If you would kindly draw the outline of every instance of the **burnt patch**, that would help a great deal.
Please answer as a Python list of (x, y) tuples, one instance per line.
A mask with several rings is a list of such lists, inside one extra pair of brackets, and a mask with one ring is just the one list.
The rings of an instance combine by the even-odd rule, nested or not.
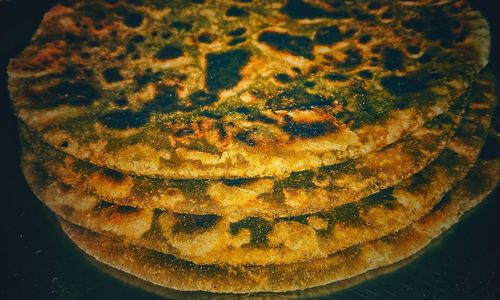
[(317, 6), (312, 5), (301, 0), (288, 0), (286, 4), (281, 8), (281, 12), (293, 19), (309, 19), (320, 18), (343, 19), (350, 18), (350, 14), (346, 11), (342, 10), (330, 11), (325, 10)]
[(244, 17), (249, 15), (248, 11), (242, 8), (236, 6), (232, 6), (228, 8), (226, 12), (226, 16), (231, 17)]
[(290, 83), (292, 81), (292, 77), (289, 75), (285, 73), (279, 73), (274, 76), (276, 80), (277, 80), (282, 83)]
[[(449, 204), (452, 199), (451, 197), (451, 193), (449, 192), (447, 192), (440, 200), (431, 210), (431, 212), (437, 212), (439, 211)], [(468, 172), (468, 176), (473, 176), (474, 172), (470, 172), (469, 174)], [(479, 180), (475, 182), (479, 182), (478, 183), (484, 182), (484, 180)]]
[(114, 67), (113, 68), (109, 68), (104, 70), (102, 73), (103, 76), (106, 81), (106, 82), (111, 83), (120, 81), (124, 80), (123, 76), (120, 73), (118, 68)]
[(121, 130), (125, 129), (134, 128), (138, 128), (142, 126), (148, 122), (149, 117), (149, 113), (142, 111), (123, 110), (119, 110), (107, 114), (99, 118), (99, 121), (108, 128)]
[(215, 125), (216, 128), (220, 138), (224, 140), (227, 136), (227, 132), (225, 128), (223, 123), (221, 122), (217, 122)]
[(370, 42), (372, 38), (371, 35), (368, 34), (364, 34), (359, 37), (358, 41), (363, 44), (366, 44)]
[(312, 41), (306, 36), (299, 36), (291, 35), (287, 33), (276, 32), (272, 31), (264, 31), (258, 36), (258, 41), (266, 44), (275, 50), (288, 52), (294, 55), (301, 56), (309, 59), (313, 58), (312, 52), (313, 46)]
[(316, 86), (316, 82), (312, 81), (306, 81), (305, 83), (304, 81), (304, 86), (310, 88), (312, 88)]
[(252, 130), (243, 130), (243, 131), (235, 135), (235, 138), (240, 141), (250, 146), (254, 146), (256, 145), (256, 141), (251, 137), (252, 133)]
[(432, 61), (432, 56), (428, 53), (426, 53), (422, 55), (418, 60), (420, 63), (424, 64), (428, 63)]
[(227, 45), (232, 46), (233, 46), (237, 45), (246, 41), (246, 38), (242, 37), (238, 37), (231, 39), (228, 43)]
[(260, 114), (252, 114), (247, 117), (247, 120), (251, 121), (255, 121), (260, 122), (267, 124), (276, 124), (277, 122), (277, 121), (264, 115)]
[(100, 201), (95, 208), (97, 210), (102, 210), (113, 207), (116, 207), (116, 205), (112, 203), (104, 201)]
[(90, 53), (84, 51), (80, 53), (80, 57), (84, 59), (89, 59), (91, 57)]
[(389, 10), (389, 9), (385, 11), (381, 16), (382, 19), (386, 20), (393, 19), (394, 16), (391, 10)]
[(370, 96), (365, 84), (360, 79), (352, 82), (351, 86), (352, 96), (354, 101), (349, 101), (352, 103), (347, 103), (343, 98), (341, 103), (343, 107), (348, 107), (348, 110), (344, 110), (336, 113), (336, 117), (353, 129), (359, 128), (365, 124), (371, 124), (383, 117), (390, 111), (390, 106), (387, 101)]
[(135, 43), (143, 43), (145, 41), (145, 37), (143, 35), (137, 34), (138, 35), (134, 35), (130, 40), (130, 42)]
[(362, 21), (371, 21), (375, 20), (375, 16), (365, 11), (363, 11), (359, 9), (354, 9), (353, 8), (352, 13), (357, 20)]
[(403, 26), (414, 31), (423, 33), (426, 38), (431, 41), (439, 41), (442, 46), (449, 47), (452, 45), (455, 40), (457, 35), (459, 35), (454, 32), (462, 26), (459, 21), (453, 18), (442, 9), (444, 8), (427, 8), (429, 9), (424, 9), (420, 12), (420, 16), (409, 19), (402, 22)]
[(178, 30), (183, 31), (188, 31), (192, 29), (192, 24), (187, 22), (179, 21), (173, 21), (170, 26)]
[(117, 105), (117, 106), (122, 107), (126, 106), (128, 103), (127, 99), (123, 98), (119, 98), (112, 101)]
[(125, 215), (128, 214), (132, 214), (140, 211), (140, 209), (135, 207), (127, 206), (119, 205), (121, 206), (116, 207), (116, 212), (119, 214)]
[(382, 53), (382, 62), (385, 69), (393, 71), (394, 70), (400, 70), (404, 68), (403, 66), (404, 62), (404, 54), (399, 49), (395, 48), (385, 48)]
[(142, 110), (148, 112), (159, 112), (166, 113), (174, 111), (178, 108), (178, 95), (175, 87), (167, 86), (159, 86), (157, 94), (153, 101), (149, 102), (145, 104)]
[(323, 135), (330, 132), (335, 132), (338, 128), (329, 122), (298, 123), (288, 118), (287, 123), (281, 128), (286, 132), (292, 136), (295, 137), (307, 138), (316, 137)]
[(349, 69), (355, 68), (361, 64), (363, 60), (360, 51), (357, 49), (348, 49), (344, 52), (346, 56), (345, 59), (341, 62), (337, 63), (340, 68)]
[(239, 107), (235, 109), (235, 113), (236, 112), (240, 114), (249, 114), (253, 111), (248, 107), (242, 106), (243, 107)]
[(193, 233), (197, 231), (202, 231), (207, 230), (216, 225), (220, 218), (219, 216), (215, 215), (201, 215), (181, 214), (177, 214), (176, 217), (177, 222), (175, 224), (172, 229), (172, 233)]
[(126, 176), (122, 173), (118, 171), (110, 169), (104, 169), (103, 171), (103, 175), (115, 181), (122, 181), (125, 177)]
[(271, 98), (266, 101), (266, 106), (274, 111), (279, 110), (307, 109), (314, 107), (321, 107), (328, 106), (332, 104), (333, 100), (317, 94), (312, 94), (306, 91), (302, 88), (297, 87), (282, 92), (276, 96)]
[(417, 93), (423, 91), (426, 87), (426, 82), (422, 79), (416, 78), (408, 76), (400, 76), (392, 75), (381, 78), (381, 82), (382, 86), (389, 92), (394, 95), (399, 96), (409, 94)]
[(202, 90), (197, 90), (190, 95), (189, 98), (194, 108), (195, 107), (196, 108), (204, 106), (209, 105), (216, 102), (218, 99), (216, 94), (207, 92), (208, 91)]
[(382, 206), (387, 207), (389, 208), (394, 206), (395, 204), (396, 197), (394, 197), (394, 187), (391, 187), (371, 195), (365, 198), (362, 203), (365, 205), (362, 205), (366, 208), (378, 206)]
[(131, 42), (129, 42), (126, 47), (126, 52), (128, 53), (132, 53), (136, 51), (137, 49), (137, 47), (135, 43)]
[(167, 113), (179, 109), (178, 102), (178, 95), (175, 87), (163, 86), (159, 86), (156, 97), (152, 101), (145, 104), (140, 110), (136, 111), (130, 110), (130, 109), (114, 111), (99, 118), (99, 121), (108, 128), (121, 130), (131, 128), (138, 128), (146, 124), (149, 120), (150, 115), (155, 112)]
[(360, 214), (360, 209), (355, 203), (349, 203), (338, 207), (330, 211), (317, 213), (317, 216), (328, 220), (328, 225), (326, 229), (321, 229), (317, 231), (318, 235), (325, 237), (329, 235), (333, 229), (336, 224), (347, 224), (351, 226), (362, 226), (365, 224)]
[(342, 40), (343, 38), (342, 34), (338, 26), (326, 26), (319, 28), (317, 32), (315, 33), (314, 40), (317, 44), (324, 45), (332, 45)]
[(287, 177), (283, 179), (276, 182), (274, 188), (276, 190), (284, 190), (305, 189), (311, 189), (317, 187), (313, 182), (314, 176), (315, 176), (314, 172), (310, 170), (298, 172), (293, 172)]
[(136, 111), (130, 110), (130, 109), (114, 111), (99, 118), (99, 121), (108, 128), (117, 129), (138, 128), (146, 124), (149, 120), (150, 115), (154, 112), (168, 113), (178, 109), (178, 97), (176, 87), (163, 86), (159, 86), (156, 97), (150, 102), (146, 103), (140, 110)]
[(213, 38), (212, 35), (206, 32), (204, 32), (199, 35), (197, 39), (200, 43), (208, 43), (206, 44), (213, 42)]
[(183, 128), (174, 132), (174, 136), (177, 137), (184, 137), (189, 136), (194, 134), (194, 130), (190, 128)]
[(140, 13), (139, 12), (123, 8), (118, 11), (118, 14), (122, 16), (123, 18), (123, 22), (127, 27), (136, 28), (141, 26), (143, 22), (144, 18), (144, 16)]
[(67, 104), (75, 106), (83, 106), (92, 104), (94, 100), (100, 97), (100, 93), (94, 86), (89, 83), (85, 82), (64, 82), (56, 85), (50, 88), (44, 95), (40, 97), (40, 101), (36, 106), (47, 107), (52, 107), (61, 104)]
[(204, 110), (200, 112), (199, 111), (199, 115), (207, 118), (218, 120), (222, 119), (223, 115), (219, 112), (212, 111), (208, 110)]
[(344, 34), (344, 36), (348, 38), (352, 38), (358, 31), (358, 29), (356, 28), (351, 28), (347, 30)]
[(242, 49), (236, 49), (238, 50), (225, 51), (227, 52), (210, 53), (206, 55), (206, 59), (207, 63), (205, 80), (206, 86), (209, 92), (217, 93), (220, 90), (230, 88), (236, 85), (241, 79), (240, 71), (248, 62), (250, 58), (250, 52)]
[(155, 72), (153, 73), (151, 69), (147, 69), (143, 75), (140, 75), (136, 76), (135, 80), (139, 88), (149, 83), (157, 82), (161, 80), (162, 76), (162, 73), (160, 72)]
[(372, 79), (373, 77), (373, 73), (371, 71), (367, 70), (363, 70), (358, 73), (358, 74), (361, 78), (366, 79)]
[(228, 35), (236, 37), (236, 36), (240, 36), (246, 33), (246, 29), (242, 27), (239, 27), (239, 28), (232, 30), (228, 32)]
[(370, 2), (367, 6), (367, 9), (370, 10), (377, 10), (381, 8), (382, 6), (379, 2), (374, 1)]
[(239, 186), (256, 181), (256, 179), (252, 178), (238, 178), (236, 179), (223, 179), (222, 181), (225, 185), (232, 186)]
[(82, 36), (76, 35), (72, 33), (66, 33), (65, 36), (65, 40), (69, 43), (82, 43), (88, 40), (88, 37), (86, 36)]
[(416, 46), (407, 46), (407, 51), (411, 54), (418, 54), (420, 51), (420, 47)]
[(85, 12), (85, 15), (93, 20), (98, 22), (104, 20), (106, 17), (107, 16), (105, 11), (101, 9), (90, 9)]
[(340, 73), (329, 73), (325, 75), (324, 74), (324, 78), (331, 81), (346, 81), (348, 80), (348, 76), (345, 75)]
[(172, 37), (172, 33), (167, 31), (168, 32), (163, 32), (160, 37), (163, 39), (166, 39), (164, 40), (168, 39)]
[(273, 226), (272, 222), (266, 220), (262, 218), (256, 217), (248, 217), (244, 219), (234, 223), (230, 223), (230, 232), (232, 235), (236, 235), (244, 228), (249, 229), (251, 234), (251, 238), (250, 243), (255, 246), (263, 246), (267, 245), (267, 238), (268, 234), (272, 231)]
[(167, 45), (162, 48), (155, 54), (155, 58), (163, 60), (174, 59), (179, 57), (183, 55), (183, 51), (180, 47), (172, 45)]
[(426, 26), (423, 20), (416, 18), (412, 18), (402, 21), (403, 28), (404, 27), (408, 29), (413, 30), (417, 32), (423, 32)]

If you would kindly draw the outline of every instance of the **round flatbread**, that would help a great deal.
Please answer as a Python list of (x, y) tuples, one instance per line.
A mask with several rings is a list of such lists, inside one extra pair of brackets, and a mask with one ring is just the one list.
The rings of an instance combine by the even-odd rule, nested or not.
[(178, 290), (191, 291), (201, 290), (214, 292), (243, 293), (268, 291), (277, 292), (303, 289), (322, 285), (352, 277), (367, 271), (399, 261), (416, 253), (459, 220), (462, 215), (481, 201), (499, 183), (500, 165), (497, 161), (480, 161), (468, 176), (462, 181), (428, 214), (417, 222), (395, 234), (339, 252), (326, 258), (300, 263), (283, 265), (230, 267), (224, 266), (201, 266), (179, 260), (174, 257), (140, 247), (127, 245), (118, 240), (63, 222), (63, 228), (76, 245), (89, 255), (106, 264), (158, 285)]
[(17, 114), (25, 124), (45, 141), (62, 151), (93, 163), (128, 173), (176, 178), (202, 178), (275, 176), (341, 162), (375, 150), (394, 142), (444, 111), (463, 94), (487, 61), (490, 40), (487, 22), (464, 2), (432, 3), (378, 1), (376, 6), (364, 1), (346, 1), (333, 4), (297, 0), (279, 1), (255, 0), (250, 3), (219, 1), (93, 1), (57, 5), (47, 13), (31, 43), (8, 67), (10, 92)]
[(462, 125), (440, 156), (423, 170), (395, 186), (381, 191), (362, 200), (341, 206), (329, 211), (323, 211), (306, 215), (267, 219), (252, 216), (241, 219), (215, 215), (193, 215), (115, 205), (59, 183), (40, 170), (32, 153), (26, 152), (23, 165), (23, 169), (28, 182), (38, 197), (57, 214), (68, 221), (101, 233), (120, 236), (127, 242), (143, 246), (200, 264), (228, 264), (233, 265), (254, 264), (258, 265), (283, 264), (313, 259), (323, 258), (340, 250), (385, 236), (402, 229), (426, 214), (456, 182), (463, 178), (477, 158), (488, 130), (495, 101), (486, 102), (476, 101), (465, 115)]

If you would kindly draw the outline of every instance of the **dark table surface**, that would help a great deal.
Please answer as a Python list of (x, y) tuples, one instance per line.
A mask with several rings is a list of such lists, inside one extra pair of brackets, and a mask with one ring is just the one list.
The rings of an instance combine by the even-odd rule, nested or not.
[[(0, 0), (0, 136), (3, 140), (1, 147), (1, 200), (4, 213), (1, 217), (1, 262), (0, 299), (155, 299), (160, 297), (125, 283), (99, 268), (73, 246), (62, 234), (51, 213), (34, 197), (24, 180), (19, 167), (20, 152), (15, 118), (12, 113), (6, 85), (7, 81), (5, 70), (9, 58), (16, 56), (27, 44), (43, 15), (56, 1), (26, 0)], [(422, 253), (411, 259), (409, 264), (400, 263), (395, 271), (391, 268), (368, 274), (369, 279), (357, 284), (358, 279), (319, 290), (315, 293), (326, 299), (500, 299), (500, 192), (498, 188), (488, 199), (463, 218), (461, 222), (436, 241)], [(492, 63), (499, 65), (499, 37), (500, 11), (495, 4), (499, 0), (478, 0), (472, 2), (489, 20), (492, 32)], [(169, 297), (196, 298), (207, 294), (172, 293), (166, 290), (155, 290)], [(150, 290), (154, 290), (150, 285), (145, 286)], [(311, 294), (297, 294), (304, 297)]]

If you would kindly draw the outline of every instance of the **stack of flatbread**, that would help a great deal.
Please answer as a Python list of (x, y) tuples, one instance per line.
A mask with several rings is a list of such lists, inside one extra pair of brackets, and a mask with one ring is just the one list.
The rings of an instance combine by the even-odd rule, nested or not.
[(497, 95), (495, 77), (487, 66), (491, 39), (486, 21), (464, 1), (301, 1), (224, 1), (95, 0), (65, 2), (49, 10), (28, 47), (9, 64), (9, 90), (19, 122), (23, 150), (22, 169), (35, 195), (57, 215), (65, 232), (78, 247), (98, 261), (158, 285), (174, 289), (237, 293), (299, 290), (345, 279), (411, 256), (452, 225), (467, 210), (478, 203), (499, 183), (500, 163), (494, 159), (477, 159), (489, 130)]

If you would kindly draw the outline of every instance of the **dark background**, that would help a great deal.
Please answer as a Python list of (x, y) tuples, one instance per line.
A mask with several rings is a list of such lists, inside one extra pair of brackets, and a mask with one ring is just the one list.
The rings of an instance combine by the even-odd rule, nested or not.
[[(0, 1), (0, 138), (1, 205), (3, 212), (1, 216), (0, 232), (0, 299), (154, 299), (158, 297), (128, 285), (108, 275), (97, 268), (62, 235), (52, 215), (33, 195), (25, 183), (19, 168), (20, 150), (17, 136), (16, 121), (11, 108), (6, 86), (7, 78), (5, 70), (9, 58), (16, 56), (28, 43), (43, 15), (56, 1), (18, 0)], [(500, 299), (500, 192), (498, 188), (489, 198), (465, 217), (462, 221), (408, 264), (393, 272), (379, 276), (324, 298), (347, 299)], [(499, 53), (500, 9), (496, 8), (498, 0), (477, 0), (471, 2), (483, 13), (490, 23), (492, 34), (492, 62), (500, 67)], [(179, 293), (169, 295), (184, 298), (197, 298), (206, 294)]]

